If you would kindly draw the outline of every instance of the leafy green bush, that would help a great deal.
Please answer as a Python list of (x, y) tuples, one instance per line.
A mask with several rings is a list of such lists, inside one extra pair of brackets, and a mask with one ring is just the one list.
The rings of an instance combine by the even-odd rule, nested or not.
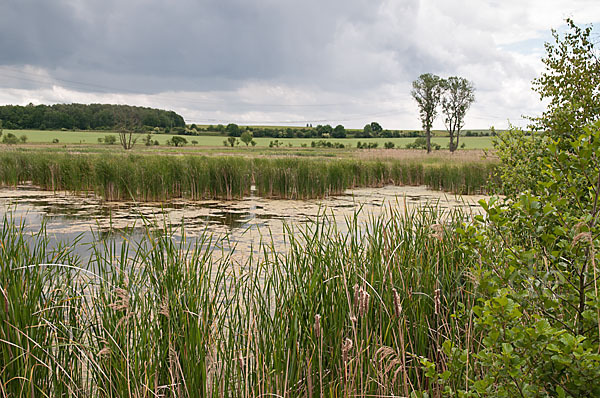
[[(469, 382), (460, 391), (459, 396), (513, 397), (518, 396), (562, 396), (579, 397), (600, 395), (600, 357), (599, 352), (600, 302), (598, 293), (600, 230), (598, 225), (600, 184), (600, 123), (584, 128), (584, 134), (567, 142), (549, 140), (545, 155), (539, 158), (540, 171), (535, 192), (528, 191), (513, 195), (510, 199), (482, 202), (487, 217), (478, 217), (478, 224), (458, 230), (465, 244), (472, 249), (472, 255), (480, 260), (482, 267), (473, 271), (479, 286), (480, 304), (473, 308), (473, 333), (482, 337), (476, 351), (447, 342), (446, 353), (451, 359), (451, 374), (459, 379), (470, 366)], [(458, 394), (451, 380), (446, 380), (446, 392), (451, 396)]]
[(115, 144), (117, 140), (116, 136), (112, 135), (106, 135), (104, 138), (104, 143), (110, 145), (111, 145)]
[[(414, 142), (406, 144), (405, 148), (410, 149), (427, 149), (427, 142), (426, 138), (420, 137), (414, 140)], [(441, 149), (441, 147), (439, 144), (431, 143), (431, 148), (437, 150)]]
[(179, 136), (174, 136), (169, 140), (167, 141), (167, 145), (171, 145), (177, 147), (183, 146), (187, 144), (187, 140), (183, 137)]
[(12, 133), (8, 133), (4, 135), (2, 139), (2, 143), (7, 144), (11, 144), (11, 145), (19, 143), (18, 142), (18, 138)]

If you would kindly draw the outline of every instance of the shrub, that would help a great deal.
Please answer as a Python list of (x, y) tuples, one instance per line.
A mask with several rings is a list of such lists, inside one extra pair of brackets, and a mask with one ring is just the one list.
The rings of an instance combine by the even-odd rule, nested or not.
[(3, 136), (2, 141), (5, 144), (11, 144), (11, 145), (19, 143), (18, 142), (18, 138), (12, 133), (8, 133)]
[(117, 139), (118, 138), (114, 135), (106, 135), (104, 138), (104, 143), (108, 145), (112, 145), (116, 143)]

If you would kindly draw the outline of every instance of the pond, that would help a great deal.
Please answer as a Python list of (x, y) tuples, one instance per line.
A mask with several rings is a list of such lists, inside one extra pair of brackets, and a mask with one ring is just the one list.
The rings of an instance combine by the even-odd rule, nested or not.
[(199, 201), (177, 200), (161, 203), (107, 202), (94, 195), (75, 195), (64, 192), (48, 192), (27, 184), (13, 188), (0, 188), (0, 215), (11, 214), (15, 222), (23, 222), (28, 232), (36, 232), (44, 223), (51, 241), (71, 242), (78, 237), (79, 243), (75, 249), (76, 253), (84, 257), (89, 250), (89, 243), (103, 239), (107, 239), (119, 245), (125, 237), (131, 241), (135, 241), (144, 235), (148, 227), (161, 230), (173, 228), (175, 236), (180, 237), (183, 229), (188, 241), (208, 232), (236, 247), (235, 253), (242, 261), (258, 248), (260, 242), (267, 240), (278, 246), (285, 246), (284, 225), (299, 227), (326, 213), (342, 230), (346, 224), (346, 218), (358, 213), (359, 221), (379, 215), (388, 207), (396, 207), (403, 211), (426, 206), (437, 206), (441, 209), (461, 209), (468, 213), (479, 213), (481, 209), (478, 203), (484, 196), (461, 196), (430, 190), (423, 186), (387, 186), (379, 188), (365, 188), (348, 190), (342, 195), (312, 200), (273, 200), (254, 196), (232, 201), (208, 200)]

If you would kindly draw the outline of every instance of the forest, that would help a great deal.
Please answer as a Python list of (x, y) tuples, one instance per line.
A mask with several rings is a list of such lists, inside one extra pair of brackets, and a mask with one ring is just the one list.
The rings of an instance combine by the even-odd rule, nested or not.
[(0, 106), (0, 119), (3, 128), (12, 129), (67, 129), (90, 130), (107, 130), (123, 128), (136, 129), (146, 126), (170, 129), (176, 127), (185, 127), (185, 122), (182, 116), (174, 112), (152, 108), (124, 105), (102, 104), (71, 104), (37, 105), (30, 104), (26, 106), (10, 105)]

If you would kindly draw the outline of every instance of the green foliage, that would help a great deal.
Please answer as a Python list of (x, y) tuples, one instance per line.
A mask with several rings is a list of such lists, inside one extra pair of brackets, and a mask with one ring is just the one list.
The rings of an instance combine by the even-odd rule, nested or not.
[(540, 118), (534, 119), (537, 128), (547, 132), (553, 139), (564, 138), (570, 139), (577, 137), (585, 126), (600, 119), (600, 58), (592, 36), (592, 27), (580, 28), (570, 19), (566, 19), (569, 29), (562, 38), (555, 30), (551, 31), (555, 42), (545, 44), (546, 52), (546, 57), (542, 60), (546, 67), (546, 71), (538, 78), (534, 80), (534, 88), (539, 94), (541, 99), (549, 100), (548, 108)]
[(311, 141), (311, 147), (316, 148), (337, 148), (341, 149), (345, 148), (345, 145), (341, 143), (324, 140), (319, 140), (315, 141)]
[(387, 142), (384, 144), (384, 148), (387, 149), (393, 149), (395, 146), (396, 145), (392, 142)]
[(169, 140), (167, 141), (167, 145), (171, 145), (176, 147), (180, 147), (185, 145), (188, 143), (186, 139), (184, 137), (178, 136), (174, 136)]
[(21, 135), (19, 138), (20, 142), (22, 143), (26, 143), (28, 139), (27, 135)]
[(376, 142), (362, 142), (362, 144), (359, 140), (357, 143), (357, 148), (360, 149), (374, 149), (378, 147), (378, 143)]
[[(426, 138), (420, 137), (414, 140), (414, 142), (406, 144), (405, 148), (410, 149), (427, 149), (428, 147), (428, 142)], [(438, 144), (433, 144), (429, 143), (430, 147), (436, 150), (442, 149), (440, 148), (442, 147)]]
[(115, 129), (119, 127), (119, 114), (125, 114), (140, 121), (140, 125), (163, 128), (172, 127), (185, 127), (184, 119), (174, 112), (150, 108), (124, 105), (92, 104), (77, 104), (35, 105), (31, 104), (27, 106), (16, 106), (10, 105), (0, 106), (0, 117), (4, 122), (4, 127), (11, 129), (76, 129), (80, 130), (97, 129)]
[(248, 146), (253, 140), (253, 137), (252, 133), (246, 130), (241, 135), (240, 140)]
[[(474, 94), (474, 88), (473, 84), (464, 78), (452, 76), (444, 81), (444, 93), (441, 100), (442, 110), (444, 117), (444, 122), (450, 138), (449, 146), (450, 152), (454, 152), (458, 148), (459, 144), (460, 133), (464, 125), (464, 120), (466, 113), (475, 99)], [(453, 141), (456, 136), (456, 142)]]
[(371, 122), (370, 125), (371, 132), (376, 136), (378, 136), (382, 133), (383, 129), (381, 125), (377, 122)]
[[(464, 214), (432, 208), (419, 212), (387, 209), (381, 216), (369, 218), (364, 230), (355, 213), (339, 229), (335, 221), (323, 214), (299, 229), (285, 228), (286, 252), (277, 251), (275, 242), (267, 239), (256, 248), (259, 255), (240, 264), (237, 248), (230, 246), (227, 237), (216, 238), (208, 231), (199, 231), (193, 241), (184, 231), (154, 231), (151, 224), (139, 240), (124, 239), (120, 245), (100, 238), (90, 243), (91, 257), (87, 262), (73, 253), (77, 240), (53, 247), (44, 229), (33, 236), (6, 217), (0, 225), (0, 389), (6, 397), (60, 396), (119, 397), (143, 396), (150, 391), (159, 391), (162, 397), (255, 397), (267, 395), (296, 397), (405, 396), (415, 388), (426, 388), (424, 376), (417, 363), (420, 357), (436, 362), (442, 339), (428, 325), (448, 325), (451, 332), (457, 325), (449, 315), (467, 300), (472, 283), (464, 277), (464, 267), (475, 264), (447, 231), (458, 226)], [(448, 226), (431, 236), (440, 219)], [(429, 297), (437, 297), (443, 308), (435, 304)]]
[(500, 133), (493, 139), (493, 143), (495, 150), (495, 155), (499, 158), (501, 162), (497, 170), (497, 178), (494, 180), (496, 184), (495, 190), (513, 198), (524, 192), (529, 192), (536, 194), (538, 190), (538, 183), (542, 176), (542, 171), (543, 165), (541, 160), (548, 155), (547, 144), (549, 138), (545, 137), (541, 134), (528, 134), (519, 129), (511, 128), (510, 130)]
[(105, 144), (110, 145), (112, 145), (116, 143), (117, 139), (118, 138), (114, 135), (106, 135), (103, 140)]
[(13, 145), (18, 143), (18, 138), (12, 133), (6, 133), (2, 138), (2, 143), (6, 144), (10, 144)]
[(331, 136), (333, 132), (333, 129), (331, 125), (318, 125), (316, 128), (316, 133), (317, 137), (324, 137), (326, 138)]
[(417, 103), (419, 108), (419, 112), (422, 124), (426, 134), (426, 147), (428, 154), (431, 150), (431, 129), (435, 118), (437, 114), (437, 108), (441, 100), (441, 97), (445, 89), (444, 80), (438, 76), (428, 73), (419, 76), (419, 78), (412, 83), (413, 88), (411, 94)]
[(238, 125), (233, 123), (231, 123), (226, 126), (225, 130), (229, 136), (230, 137), (240, 137), (241, 133), (241, 131)]
[[(473, 249), (473, 255), (486, 265), (476, 270), (480, 285), (481, 305), (474, 307), (474, 333), (482, 335), (481, 346), (471, 355), (475, 362), (468, 388), (479, 396), (548, 396), (591, 397), (600, 395), (600, 357), (599, 353), (600, 319), (600, 298), (598, 289), (600, 232), (598, 224), (600, 185), (600, 126), (600, 122), (583, 129), (583, 133), (573, 140), (548, 141), (545, 155), (538, 160), (541, 169), (535, 192), (514, 193), (510, 199), (482, 203), (488, 217), (479, 219), (480, 225), (462, 230), (464, 242)], [(452, 354), (455, 372), (467, 367), (466, 354), (457, 348)], [(448, 386), (450, 396), (456, 393)]]
[(346, 138), (346, 131), (343, 125), (337, 125), (333, 130), (332, 134), (330, 135), (334, 138)]
[(251, 185), (255, 185), (259, 195), (264, 196), (297, 199), (321, 197), (342, 193), (349, 188), (387, 185), (429, 185), (432, 189), (452, 191), (458, 193), (471, 193), (485, 190), (487, 180), (496, 165), (489, 161), (457, 164), (431, 165), (426, 166), (413, 161), (398, 160), (378, 161), (363, 161), (355, 159), (316, 160), (299, 158), (287, 159), (257, 159), (221, 157), (177, 156), (155, 156), (112, 154), (93, 155), (77, 154), (62, 154), (51, 152), (26, 152), (7, 151), (0, 154), (0, 183), (13, 186), (29, 181), (43, 189), (76, 192), (92, 191), (108, 200), (161, 200), (180, 197), (192, 199), (237, 198), (250, 194)]
[(239, 140), (237, 138), (233, 136), (229, 136), (224, 142), (226, 146), (230, 145), (228, 146), (234, 147), (234, 146), (239, 144)]

